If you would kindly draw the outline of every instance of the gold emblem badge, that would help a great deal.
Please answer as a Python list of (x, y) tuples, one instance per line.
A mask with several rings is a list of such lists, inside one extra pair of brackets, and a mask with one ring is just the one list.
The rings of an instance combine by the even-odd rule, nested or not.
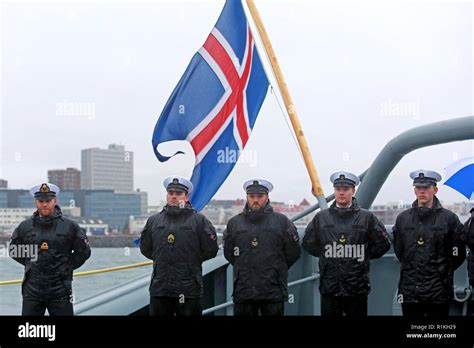
[(342, 234), (339, 238), (339, 242), (342, 244), (346, 243), (347, 241), (347, 240), (344, 234)]
[(251, 242), (251, 246), (255, 248), (256, 247), (258, 246), (258, 241), (256, 237), (254, 237)]
[(50, 189), (46, 183), (43, 183), (40, 188), (40, 192), (46, 193), (50, 192)]
[(175, 242), (175, 238), (174, 234), (170, 233), (167, 237), (167, 241), (169, 244), (173, 244)]
[(417, 244), (421, 246), (424, 245), (425, 241), (424, 241), (423, 237), (420, 237), (417, 242)]
[(47, 242), (43, 242), (40, 247), (41, 250), (48, 250), (49, 248), (49, 246)]

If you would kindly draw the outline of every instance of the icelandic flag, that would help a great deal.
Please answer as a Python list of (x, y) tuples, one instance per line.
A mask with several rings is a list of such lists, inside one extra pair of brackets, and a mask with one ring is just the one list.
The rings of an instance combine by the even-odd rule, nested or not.
[(269, 83), (255, 46), (254, 38), (248, 23), (240, 0), (227, 0), (216, 24), (204, 44), (194, 56), (166, 104), (155, 126), (152, 143), (155, 154), (159, 161), (164, 162), (181, 151), (168, 158), (158, 152), (157, 147), (160, 143), (175, 140), (187, 140), (192, 146), (195, 156), (195, 165), (191, 180), (194, 186), (190, 199), (195, 209), (199, 211), (208, 203), (233, 169), (236, 161), (225, 161), (229, 158), (222, 153), (238, 154), (232, 158), (237, 159), (247, 142), (268, 89)]
[(446, 174), (446, 180), (444, 185), (448, 186), (456, 190), (460, 193), (464, 195), (468, 199), (474, 199), (474, 155), (457, 161), (445, 168)]

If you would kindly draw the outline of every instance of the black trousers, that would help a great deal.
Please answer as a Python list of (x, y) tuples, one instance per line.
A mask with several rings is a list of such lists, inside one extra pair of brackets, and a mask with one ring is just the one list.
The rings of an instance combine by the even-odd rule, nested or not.
[(55, 300), (44, 301), (36, 299), (30, 298), (23, 298), (22, 309), (22, 316), (44, 316), (46, 309), (47, 309), (50, 316), (70, 316), (74, 315), (73, 309), (73, 305), (69, 298), (66, 298)]
[(325, 295), (321, 294), (320, 298), (321, 312), (321, 316), (334, 316), (338, 317), (344, 315), (352, 317), (367, 317), (367, 295), (347, 296), (341, 296)]
[(239, 303), (234, 303), (234, 316), (258, 316), (260, 311), (262, 316), (284, 316), (284, 301), (246, 301)]
[(179, 297), (160, 297), (150, 296), (150, 315), (153, 316), (202, 316), (201, 298), (183, 298), (181, 302)]
[(421, 318), (425, 317), (436, 318), (443, 318), (448, 317), (449, 313), (449, 302), (445, 303), (402, 303), (402, 312), (404, 317), (415, 318)]

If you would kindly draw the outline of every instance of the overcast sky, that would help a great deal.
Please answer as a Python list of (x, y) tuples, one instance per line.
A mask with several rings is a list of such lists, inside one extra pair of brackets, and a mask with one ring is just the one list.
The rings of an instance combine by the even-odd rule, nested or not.
[[(27, 188), (45, 179), (48, 169), (80, 167), (80, 149), (94, 147), (106, 148), (111, 143), (122, 144), (135, 155), (135, 187), (149, 192), (150, 204), (156, 204), (164, 197), (163, 178), (174, 173), (191, 176), (195, 158), (188, 143), (175, 144), (165, 147), (172, 154), (177, 147), (187, 152), (165, 163), (156, 161), (151, 146), (151, 136), (158, 116), (193, 55), (201, 47), (218, 17), (225, 1), (94, 1), (31, 2), (3, 1), (1, 8), (1, 99), (0, 178), (8, 179), (10, 188)], [(473, 2), (439, 1), (275, 1), (255, 0), (278, 57), (292, 96), (326, 194), (333, 191), (328, 177), (334, 171), (342, 169), (360, 173), (368, 167), (386, 143), (401, 132), (424, 124), (473, 114)], [(254, 176), (267, 178), (276, 185), (271, 199), (298, 202), (304, 197), (315, 203), (310, 193), (310, 182), (301, 157), (274, 95), (269, 91), (246, 149), (246, 160), (238, 164), (216, 195), (220, 200), (243, 197), (242, 182)], [(474, 141), (466, 141), (430, 147), (408, 154), (394, 170), (376, 199), (376, 203), (413, 200), (413, 191), (408, 173), (422, 166), (444, 174), (444, 167), (458, 159), (474, 155)], [(467, 201), (451, 188), (442, 186), (438, 197), (446, 202)], [(72, 116), (63, 107), (72, 105), (76, 108)]]

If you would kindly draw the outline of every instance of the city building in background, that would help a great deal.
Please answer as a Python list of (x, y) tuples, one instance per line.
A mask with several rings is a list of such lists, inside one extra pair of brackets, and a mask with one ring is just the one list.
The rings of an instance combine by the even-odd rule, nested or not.
[(22, 221), (31, 217), (36, 209), (34, 208), (0, 208), (0, 234), (11, 234), (14, 230)]
[(133, 152), (125, 150), (125, 146), (112, 144), (107, 149), (93, 148), (87, 149), (83, 149), (81, 153), (81, 189), (86, 190), (112, 190), (118, 192), (132, 192), (134, 188), (133, 181)]
[(73, 220), (79, 224), (79, 226), (85, 230), (87, 235), (89, 236), (94, 235), (109, 235), (109, 226), (101, 220), (88, 217), (69, 217)]
[(130, 234), (137, 234), (137, 235), (141, 233), (150, 215), (145, 215), (143, 216), (130, 216), (128, 225), (128, 229)]
[[(290, 220), (297, 215), (303, 212), (310, 207), (310, 203), (304, 198), (298, 205), (293, 202), (283, 203), (276, 202), (272, 204), (275, 212), (281, 213), (287, 216)], [(308, 223), (312, 220), (316, 212), (313, 212), (294, 222), (297, 227), (306, 227)]]
[[(72, 191), (64, 190), (58, 196), (58, 203), (63, 211), (64, 215), (71, 217), (87, 217), (94, 220), (99, 219), (109, 226), (108, 227), (112, 233), (128, 233), (128, 225), (130, 216), (140, 216), (147, 212), (147, 193), (142, 191), (136, 192), (120, 193), (109, 190), (78, 190)], [(30, 195), (28, 190), (0, 190), (0, 208), (35, 208), (34, 199)]]
[(21, 190), (15, 189), (16, 190), (11, 190), (5, 189), (7, 190), (0, 190), (0, 208), (35, 208), (35, 205), (33, 197), (30, 194), (28, 190)]
[[(142, 216), (144, 192), (137, 192), (121, 193), (110, 190), (80, 190), (78, 191), (63, 191), (59, 196), (60, 204), (66, 206), (69, 201), (69, 207), (80, 207), (82, 216), (94, 219), (99, 219), (106, 223), (112, 233), (129, 233), (127, 228), (130, 216)], [(65, 201), (66, 205), (61, 203)]]
[(8, 181), (3, 179), (0, 179), (0, 190), (3, 189), (7, 189), (8, 187)]
[(64, 216), (71, 218), (77, 218), (82, 216), (81, 213), (81, 209), (80, 207), (70, 206), (62, 206), (61, 209)]
[(386, 204), (377, 204), (371, 206), (370, 210), (383, 224), (387, 225), (391, 225), (395, 224), (396, 219), (399, 214), (405, 210), (411, 208), (411, 204), (400, 202), (390, 202)]
[(65, 169), (48, 170), (47, 174), (48, 178), (48, 182), (56, 185), (62, 190), (81, 190), (81, 173), (78, 169), (74, 168), (67, 168)]
[(142, 191), (139, 189), (137, 189), (136, 192), (140, 197), (140, 209), (141, 215), (146, 215), (148, 212), (148, 196), (147, 192)]
[(450, 205), (446, 205), (445, 208), (453, 212), (458, 215), (458, 216), (463, 224), (470, 216), (470, 211), (474, 206), (474, 201), (470, 200), (472, 201), (464, 202), (454, 203)]

